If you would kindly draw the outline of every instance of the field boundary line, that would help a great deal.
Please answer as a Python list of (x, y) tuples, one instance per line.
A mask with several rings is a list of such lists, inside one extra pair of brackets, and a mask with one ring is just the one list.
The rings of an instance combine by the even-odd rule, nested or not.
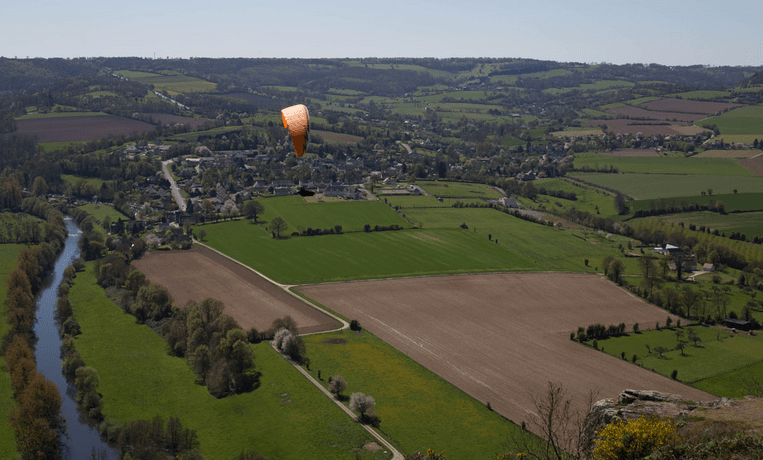
[(338, 400), (325, 388), (297, 363), (286, 357), (278, 351), (271, 341), (271, 345), (275, 351), (294, 366), (301, 374), (322, 391), (323, 394), (325, 395), (358, 423), (376, 439), (382, 443), (385, 447), (391, 451), (393, 455), (392, 460), (404, 460), (404, 456), (387, 440), (369, 426), (360, 422), (359, 417), (352, 411)]
[(341, 327), (334, 329), (302, 334), (298, 335), (311, 335), (341, 331), (349, 328), (349, 323), (333, 313), (324, 309), (291, 291), (291, 288), (299, 285), (289, 285), (278, 283), (255, 269), (216, 249), (199, 241), (194, 239), (194, 243), (212, 251), (217, 254), (249, 270), (276, 287), (281, 289), (302, 302), (307, 305), (334, 319), (340, 323)]

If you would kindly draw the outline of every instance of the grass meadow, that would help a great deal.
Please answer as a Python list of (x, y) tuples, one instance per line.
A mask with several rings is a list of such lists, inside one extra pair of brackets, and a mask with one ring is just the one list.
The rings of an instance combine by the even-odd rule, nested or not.
[(365, 224), (389, 226), (393, 224), (401, 226), (410, 226), (386, 204), (380, 201), (348, 201), (312, 203), (306, 202), (301, 196), (293, 195), (292, 196), (276, 197), (259, 200), (263, 205), (265, 210), (260, 220), (267, 222), (278, 216), (282, 217), (289, 226), (289, 233), (297, 231), (299, 227), (324, 228), (332, 228), (336, 225), (341, 225), (344, 231), (362, 231)]
[(717, 117), (709, 118), (697, 123), (704, 127), (716, 124), (722, 135), (760, 135), (763, 131), (763, 105), (739, 107), (729, 111)]
[[(664, 200), (666, 203), (671, 202), (681, 203), (685, 202), (689, 205), (696, 204), (706, 205), (712, 201), (722, 201), (727, 212), (742, 211), (763, 211), (763, 193), (721, 194), (716, 194), (715, 191), (713, 195), (701, 195), (681, 197), (674, 197)], [(651, 199), (649, 200), (635, 200), (628, 203), (632, 211), (643, 209), (651, 209), (651, 204), (656, 201)]]
[[(120, 424), (137, 419), (151, 419), (158, 415), (179, 417), (184, 425), (197, 431), (203, 453), (207, 459), (228, 460), (245, 451), (255, 450), (268, 458), (310, 458), (353, 459), (355, 454), (353, 450), (372, 440), (371, 436), (337, 407), (266, 343), (253, 345), (257, 369), (262, 373), (261, 386), (252, 392), (220, 399), (212, 397), (204, 387), (196, 384), (194, 375), (184, 359), (168, 356), (164, 341), (148, 327), (136, 324), (133, 317), (125, 313), (105, 296), (92, 273), (92, 264), (88, 264), (86, 271), (78, 273), (69, 297), (83, 332), (76, 338), (76, 345), (88, 366), (97, 369), (100, 381), (99, 392), (103, 395), (104, 413), (107, 419)], [(359, 451), (362, 459), (387, 459), (389, 454)]]
[(343, 395), (348, 396), (354, 392), (361, 392), (372, 396), (376, 401), (375, 412), (380, 420), (380, 429), (403, 454), (432, 449), (448, 458), (495, 458), (496, 454), (507, 452), (510, 436), (520, 430), (518, 426), (489, 410), (484, 405), (366, 331), (359, 333), (347, 330), (341, 332), (304, 337), (308, 356), (311, 360), (310, 373), (317, 379), (317, 371), (321, 370), (321, 383), (327, 388), (329, 376), (342, 375), (348, 383)]
[(308, 237), (295, 237), (277, 240), (260, 227), (245, 221), (235, 221), (202, 226), (207, 234), (205, 241), (216, 249), (284, 284), (299, 284), (359, 279), (388, 278), (404, 276), (503, 271), (531, 271), (540, 269), (538, 265), (506, 245), (496, 245), (480, 234), (458, 228), (432, 228), (366, 233), (362, 232)]
[(120, 219), (128, 220), (129, 218), (109, 204), (95, 203), (89, 203), (78, 207), (81, 209), (85, 210), (88, 214), (92, 216), (102, 224), (107, 217), (111, 222), (115, 222)]
[(455, 182), (421, 181), (416, 183), (430, 194), (434, 196), (453, 198), (470, 198), (493, 199), (499, 199), (503, 196), (491, 186), (483, 184)]
[[(637, 355), (636, 363), (667, 377), (671, 376), (674, 369), (678, 371), (677, 378), (681, 381), (704, 390), (709, 390), (708, 386), (700, 382), (711, 379), (722, 379), (726, 385), (713, 387), (713, 395), (730, 397), (738, 394), (741, 388), (733, 383), (732, 374), (737, 370), (761, 363), (763, 355), (763, 339), (760, 335), (752, 336), (743, 333), (733, 334), (722, 327), (692, 326), (687, 327), (644, 331), (638, 334), (630, 333), (624, 336), (597, 341), (599, 348), (603, 348), (607, 354), (620, 358), (623, 352), (627, 360), (631, 361), (633, 354)], [(677, 332), (682, 332), (685, 341), (690, 328), (702, 339), (695, 345), (692, 341), (686, 345), (683, 357), (680, 351), (675, 349), (677, 342)], [(658, 353), (654, 351), (659, 345), (669, 350), (660, 358)], [(656, 325), (640, 325), (642, 329), (646, 327), (652, 328)], [(647, 344), (652, 351), (647, 350)]]
[(709, 187), (716, 194), (732, 194), (735, 189), (740, 193), (763, 193), (763, 178), (752, 176), (693, 175), (653, 174), (579, 174), (575, 173), (574, 177), (601, 186), (617, 190), (637, 200), (680, 197), (701, 196), (701, 192), (706, 192)]
[(614, 167), (620, 172), (649, 174), (713, 175), (722, 176), (752, 176), (751, 172), (735, 159), (728, 158), (664, 157), (611, 157), (587, 156), (585, 157), (576, 157), (574, 161), (575, 168), (586, 166), (594, 169)]
[[(4, 358), (0, 354), (0, 458), (7, 459), (14, 459), (18, 457), (16, 450), (14, 431), (10, 424), (8, 413), (16, 404), (10, 384), (10, 378)], [(8, 330), (7, 317), (7, 280), (9, 275), (16, 267), (18, 254), (23, 246), (14, 244), (0, 244), (0, 340), (4, 337)]]
[(545, 188), (547, 192), (554, 191), (563, 191), (569, 193), (571, 192), (576, 194), (576, 201), (557, 198), (549, 195), (546, 197), (549, 203), (562, 203), (564, 209), (569, 210), (573, 208), (584, 211), (594, 215), (599, 214), (604, 217), (613, 216), (617, 214), (614, 204), (614, 194), (600, 189), (592, 189), (591, 187), (577, 184), (572, 180), (561, 178), (535, 180), (534, 184), (536, 189)]
[(104, 181), (100, 179), (96, 178), (87, 178), (71, 175), (65, 174), (61, 174), (61, 178), (66, 182), (70, 183), (73, 185), (81, 181), (92, 184), (98, 190), (102, 185)]
[(706, 211), (683, 213), (666, 215), (660, 216), (661, 220), (668, 222), (679, 223), (683, 223), (687, 227), (692, 224), (698, 227), (703, 226), (710, 227), (712, 231), (717, 229), (722, 234), (729, 235), (734, 232), (739, 232), (745, 235), (747, 240), (751, 240), (755, 236), (763, 237), (763, 212), (753, 212), (722, 214)]

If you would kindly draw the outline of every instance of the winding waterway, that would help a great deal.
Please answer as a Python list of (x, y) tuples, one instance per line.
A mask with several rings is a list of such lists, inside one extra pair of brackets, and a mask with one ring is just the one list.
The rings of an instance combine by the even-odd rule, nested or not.
[(58, 388), (62, 398), (61, 412), (66, 421), (66, 437), (62, 440), (64, 445), (63, 458), (73, 460), (90, 459), (94, 451), (102, 458), (104, 453), (109, 460), (118, 460), (117, 451), (102, 441), (96, 428), (89, 425), (87, 418), (77, 410), (75, 386), (69, 384), (62, 372), (61, 342), (55, 317), (55, 306), (57, 299), (57, 289), (63, 277), (63, 272), (79, 255), (78, 243), (83, 234), (71, 218), (66, 218), (68, 234), (63, 252), (59, 255), (53, 272), (47, 276), (37, 299), (37, 317), (34, 330), (38, 339), (35, 349), (38, 370), (48, 379), (55, 383)]

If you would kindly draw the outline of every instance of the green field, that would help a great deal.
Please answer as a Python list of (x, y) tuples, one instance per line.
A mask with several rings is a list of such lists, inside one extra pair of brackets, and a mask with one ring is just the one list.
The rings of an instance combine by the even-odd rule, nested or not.
[(586, 166), (598, 170), (612, 166), (622, 173), (661, 174), (692, 175), (743, 176), (749, 176), (753, 174), (735, 159), (726, 158), (668, 157), (612, 157), (590, 156), (576, 157), (574, 163), (576, 169)]
[(268, 222), (277, 216), (282, 217), (289, 225), (288, 233), (296, 231), (300, 228), (332, 228), (336, 225), (341, 225), (344, 232), (361, 231), (365, 224), (389, 226), (393, 224), (401, 226), (410, 226), (387, 205), (379, 201), (347, 201), (312, 203), (308, 203), (300, 196), (295, 195), (291, 196), (277, 197), (259, 200), (266, 210), (259, 220)]
[[(721, 194), (712, 193), (714, 195), (701, 195), (681, 197), (674, 197), (663, 201), (666, 203), (674, 202), (681, 205), (685, 202), (688, 205), (698, 204), (705, 205), (712, 201), (720, 201), (724, 203), (725, 210), (728, 212), (739, 211), (763, 211), (763, 193)], [(656, 200), (635, 200), (628, 203), (632, 211), (640, 209), (652, 209), (652, 204)]]
[(111, 205), (101, 203), (97, 204), (93, 203), (90, 203), (77, 207), (82, 209), (95, 218), (99, 223), (103, 223), (107, 217), (110, 222), (115, 222), (120, 219), (125, 220), (129, 220), (129, 218), (116, 209)]
[(494, 187), (484, 184), (457, 182), (420, 181), (416, 183), (430, 194), (434, 196), (454, 198), (470, 198), (493, 199), (500, 199), (503, 195), (494, 189)]
[[(614, 194), (598, 189), (594, 189), (589, 186), (584, 186), (569, 179), (560, 178), (544, 179), (534, 181), (534, 185), (537, 191), (544, 187), (547, 192), (554, 191), (575, 192), (577, 200), (568, 200), (550, 196), (542, 197), (552, 204), (557, 202), (562, 203), (563, 210), (569, 210), (573, 208), (595, 215), (599, 214), (604, 217), (615, 216), (617, 213), (614, 206)], [(548, 208), (553, 205), (547, 205)]]
[(677, 223), (683, 222), (687, 228), (691, 223), (698, 227), (703, 226), (709, 227), (713, 230), (717, 230), (723, 234), (729, 235), (734, 232), (739, 232), (745, 235), (747, 240), (752, 240), (754, 236), (763, 237), (763, 212), (755, 212), (735, 213), (723, 215), (718, 213), (706, 211), (701, 211), (697, 212), (673, 214), (659, 216), (663, 221)]
[(153, 73), (137, 71), (119, 70), (114, 73), (143, 84), (153, 85), (157, 91), (167, 91), (170, 95), (187, 92), (211, 92), (216, 89), (217, 84), (194, 77), (183, 75), (177, 72), (171, 71), (167, 71), (160, 73)]
[[(92, 263), (85, 271), (78, 273), (69, 297), (83, 332), (76, 340), (76, 346), (88, 365), (98, 370), (100, 381), (99, 392), (103, 395), (104, 413), (107, 419), (121, 424), (134, 419), (151, 419), (158, 415), (179, 417), (184, 425), (197, 431), (203, 453), (207, 459), (229, 460), (244, 451), (255, 450), (270, 459), (311, 458), (353, 459), (355, 454), (352, 450), (372, 440), (370, 436), (303, 377), (265, 342), (254, 346), (256, 367), (262, 374), (260, 387), (249, 393), (217, 399), (210, 395), (205, 387), (195, 384), (195, 377), (184, 359), (168, 356), (164, 341), (148, 327), (136, 324), (133, 317), (125, 313), (106, 297), (92, 273)], [(389, 454), (367, 452), (362, 450), (358, 454), (365, 459), (386, 459)]]
[[(407, 217), (415, 223), (423, 223), (424, 229), (439, 228), (456, 228), (464, 222), (469, 227), (468, 231), (488, 241), (488, 234), (492, 238), (494, 251), (500, 248), (506, 247), (544, 270), (583, 272), (594, 271), (593, 264), (589, 267), (584, 266), (584, 259), (594, 260), (610, 255), (615, 255), (617, 246), (621, 240), (614, 238), (610, 240), (598, 237), (596, 232), (584, 235), (580, 232), (568, 229), (559, 229), (528, 222), (494, 209), (486, 208), (430, 208), (426, 209), (405, 209)], [(509, 268), (505, 270), (517, 270)]]
[(80, 181), (83, 181), (92, 184), (97, 190), (103, 185), (104, 181), (100, 179), (96, 178), (85, 178), (72, 175), (62, 174), (61, 173), (61, 177), (65, 182), (69, 182), (73, 185)]
[[(32, 236), (32, 232), (37, 231), (39, 242), (44, 236), (44, 228), (41, 224), (45, 222), (41, 219), (28, 214), (22, 213), (0, 212), (0, 243), (6, 243), (27, 242), (29, 237)], [(1, 278), (0, 281), (4, 283), (5, 278)]]
[[(10, 383), (10, 378), (4, 358), (0, 354), (0, 458), (7, 459), (14, 459), (19, 458), (16, 449), (14, 431), (11, 426), (8, 416), (9, 411), (16, 405)], [(23, 246), (14, 244), (0, 244), (0, 340), (4, 337), (8, 330), (7, 317), (7, 280), (9, 275), (16, 267), (18, 254)]]
[(750, 391), (744, 391), (745, 383), (754, 379), (758, 382), (763, 381), (763, 362), (757, 362), (740, 369), (704, 379), (693, 383), (693, 387), (718, 395), (733, 398), (742, 398), (750, 393)]
[(419, 195), (421, 196), (407, 195), (400, 196), (398, 195), (384, 195), (377, 192), (377, 196), (382, 201), (387, 200), (388, 203), (393, 206), (398, 206), (402, 208), (431, 207), (448, 207), (449, 205), (444, 203), (440, 203), (437, 199), (431, 196)]
[(243, 220), (203, 226), (208, 244), (281, 283), (298, 284), (332, 281), (453, 273), (539, 270), (539, 266), (509, 246), (492, 243), (483, 235), (459, 228), (411, 230), (300, 237), (278, 240), (259, 227)]
[(322, 382), (327, 388), (329, 376), (342, 375), (349, 385), (343, 395), (347, 396), (356, 391), (373, 396), (376, 402), (375, 411), (381, 421), (380, 428), (404, 455), (431, 448), (438, 452), (443, 452), (447, 458), (465, 459), (469, 458), (482, 459), (495, 458), (496, 453), (506, 453), (508, 440), (519, 428), (400, 352), (367, 332), (358, 333), (347, 330), (342, 332), (304, 337), (312, 375), (317, 379), (317, 371), (321, 370)]
[(746, 106), (737, 108), (729, 111), (717, 117), (709, 118), (697, 123), (704, 127), (715, 124), (723, 135), (736, 135), (740, 134), (759, 135), (763, 136), (763, 104), (756, 106)]
[(732, 194), (735, 188), (740, 193), (763, 193), (763, 178), (752, 176), (724, 176), (655, 174), (581, 174), (575, 173), (573, 177), (598, 185), (621, 191), (621, 192), (638, 200), (664, 198), (695, 196), (699, 197), (710, 188), (717, 194)]
[[(722, 328), (696, 326), (692, 327), (702, 340), (695, 347), (693, 342), (688, 343), (684, 351), (685, 357), (675, 348), (677, 341), (676, 330), (684, 330), (684, 341), (689, 327), (644, 331), (638, 334), (631, 333), (621, 337), (616, 337), (598, 341), (598, 346), (605, 349), (607, 354), (620, 358), (623, 351), (629, 362), (634, 354), (638, 355), (637, 364), (669, 378), (673, 370), (678, 370), (678, 379), (692, 385), (704, 379), (719, 378), (738, 369), (761, 362), (763, 355), (763, 339), (760, 335), (752, 336), (743, 333), (731, 334)], [(714, 394), (721, 396), (729, 396), (738, 393), (733, 386), (715, 388)], [(661, 359), (654, 349), (660, 345), (670, 350)], [(646, 327), (654, 328), (654, 325), (641, 325), (642, 329)], [(646, 345), (650, 345), (652, 352), (648, 352)], [(726, 376), (725, 383), (731, 383)]]

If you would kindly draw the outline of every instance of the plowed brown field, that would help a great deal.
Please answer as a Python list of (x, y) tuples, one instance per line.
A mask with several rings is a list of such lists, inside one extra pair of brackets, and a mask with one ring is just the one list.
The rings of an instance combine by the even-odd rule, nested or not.
[(198, 302), (208, 297), (218, 299), (225, 304), (225, 313), (235, 319), (244, 330), (254, 327), (261, 331), (268, 329), (275, 319), (288, 315), (295, 319), (301, 333), (328, 330), (340, 327), (340, 323), (269, 282), (247, 268), (208, 249), (196, 245), (189, 251), (157, 252), (148, 253), (132, 265), (145, 274), (151, 282), (163, 285), (168, 289), (174, 300), (174, 305), (183, 306), (189, 301)]
[(105, 138), (111, 135), (126, 135), (136, 132), (142, 133), (154, 130), (156, 126), (133, 119), (109, 115), (101, 116), (62, 117), (50, 118), (18, 120), (18, 133), (37, 135), (40, 142), (63, 142), (84, 141)]
[(698, 113), (709, 115), (742, 106), (739, 104), (721, 102), (700, 101), (672, 98), (665, 98), (640, 104), (640, 106), (649, 110), (671, 112)]
[(751, 159), (745, 159), (739, 160), (741, 164), (751, 171), (754, 175), (759, 176), (763, 176), (763, 156), (758, 156)]
[(593, 388), (601, 388), (600, 397), (615, 397), (625, 389), (650, 389), (680, 394), (690, 400), (710, 400), (713, 396), (568, 340), (570, 332), (592, 323), (611, 324), (627, 323), (629, 331), (635, 321), (646, 327), (666, 320), (665, 312), (638, 299), (598, 275), (535, 273), (450, 276), (341, 283), (299, 287), (301, 292), (349, 318), (358, 319), (361, 325), (388, 343), (482, 402), (489, 402), (496, 411), (517, 422), (528, 419), (528, 414), (533, 411), (532, 395), (541, 395), (547, 381), (563, 382), (576, 401), (582, 404), (586, 392)]

